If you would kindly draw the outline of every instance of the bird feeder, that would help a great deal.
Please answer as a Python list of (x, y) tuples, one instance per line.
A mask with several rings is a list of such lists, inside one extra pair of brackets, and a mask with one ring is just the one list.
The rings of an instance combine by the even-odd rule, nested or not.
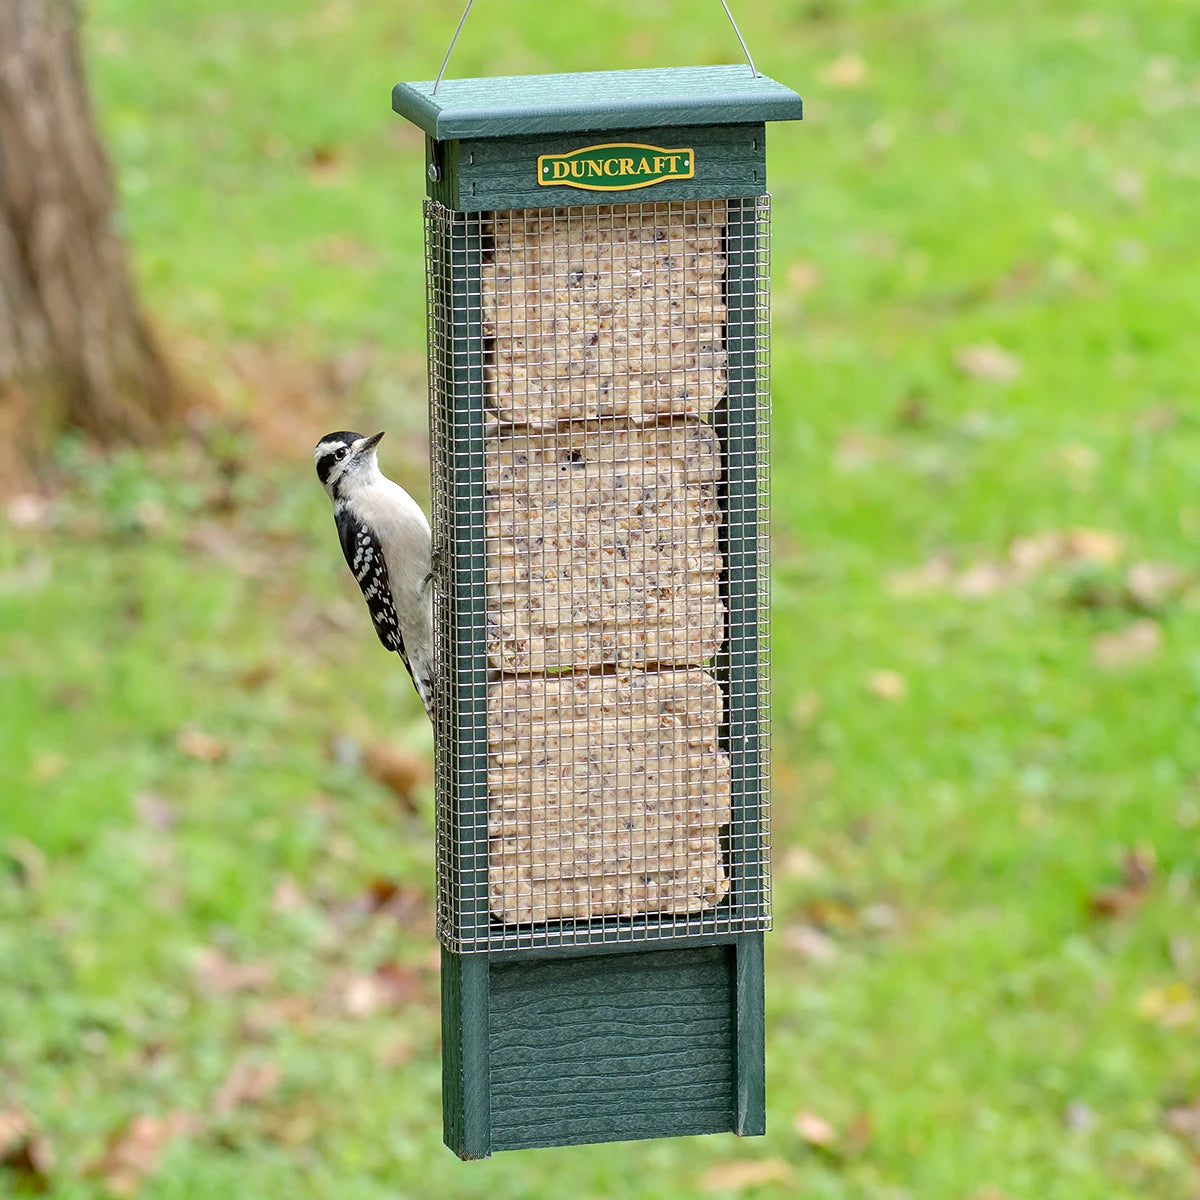
[(727, 1131), (761, 1135), (765, 1128), (762, 934), (769, 927), (768, 254), (765, 121), (800, 118), (800, 97), (743, 65), (409, 83), (395, 87), (392, 107), (426, 132), (426, 234), (437, 682), (435, 729), (439, 938), (442, 944), (444, 1139), (464, 1159), (506, 1149)]

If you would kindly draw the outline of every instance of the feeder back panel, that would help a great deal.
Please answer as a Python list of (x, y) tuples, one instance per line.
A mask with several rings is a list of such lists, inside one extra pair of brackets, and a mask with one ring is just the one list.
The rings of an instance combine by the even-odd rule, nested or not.
[(439, 935), (443, 948), (443, 1100), (446, 1143), (465, 1159), (504, 1149), (713, 1132), (762, 1133), (765, 1126), (762, 935), (769, 926), (769, 207), (765, 171), (765, 121), (801, 117), (799, 96), (743, 66), (448, 81), (397, 85), (392, 107), (425, 130), (428, 197), (425, 207), (437, 664), (435, 719)]

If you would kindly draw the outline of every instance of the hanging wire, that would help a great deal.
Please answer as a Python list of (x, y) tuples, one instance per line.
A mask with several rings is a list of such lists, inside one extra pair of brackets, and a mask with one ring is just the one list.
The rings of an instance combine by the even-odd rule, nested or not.
[(741, 46), (751, 70), (753, 78), (757, 78), (759, 73), (757, 71), (750, 52), (731, 11), (725, 0), (721, 0), (722, 6), (731, 24)]
[(435, 96), (448, 64), (452, 53), (466, 19), (475, 0), (468, 0), (441, 64), (433, 89), (432, 94)]
[[(466, 19), (475, 0), (467, 0), (466, 4), (441, 64), (432, 91), (435, 97), (442, 80), (451, 56)], [(736, 35), (754, 78), (759, 76), (747, 44), (739, 28), (726, 0), (721, 0), (722, 7)]]

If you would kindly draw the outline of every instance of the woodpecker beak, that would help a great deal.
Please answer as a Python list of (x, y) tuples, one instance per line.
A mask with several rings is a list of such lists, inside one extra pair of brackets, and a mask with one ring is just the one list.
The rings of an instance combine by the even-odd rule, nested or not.
[(374, 449), (383, 437), (385, 431), (382, 431), (372, 436), (362, 439), (359, 443), (356, 453), (365, 453)]

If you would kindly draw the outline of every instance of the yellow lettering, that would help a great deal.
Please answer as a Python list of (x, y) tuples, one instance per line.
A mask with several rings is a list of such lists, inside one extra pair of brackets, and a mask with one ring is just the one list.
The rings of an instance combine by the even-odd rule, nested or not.
[(679, 155), (669, 155), (670, 173), (674, 174), (678, 172), (678, 168), (677, 164), (680, 157)]
[(570, 165), (571, 178), (580, 178), (584, 177), (586, 164), (580, 160), (573, 160)]
[(652, 172), (647, 158), (644, 157), (640, 159), (637, 170), (637, 174), (649, 174)]
[(634, 173), (633, 158), (622, 158), (619, 160), (620, 166), (620, 174), (625, 175)]
[(663, 173), (665, 169), (665, 165), (668, 161), (666, 157), (658, 156), (654, 160), (654, 173), (659, 174)]
[(570, 166), (567, 162), (560, 160), (556, 160), (552, 162), (553, 173), (552, 178), (557, 180), (566, 178), (570, 173)]
[(603, 165), (604, 169), (605, 176), (614, 176), (619, 173), (618, 166), (618, 160), (614, 158), (605, 160)]
[(599, 176), (602, 175), (602, 166), (600, 162), (595, 160), (588, 160), (586, 163), (589, 175)]

